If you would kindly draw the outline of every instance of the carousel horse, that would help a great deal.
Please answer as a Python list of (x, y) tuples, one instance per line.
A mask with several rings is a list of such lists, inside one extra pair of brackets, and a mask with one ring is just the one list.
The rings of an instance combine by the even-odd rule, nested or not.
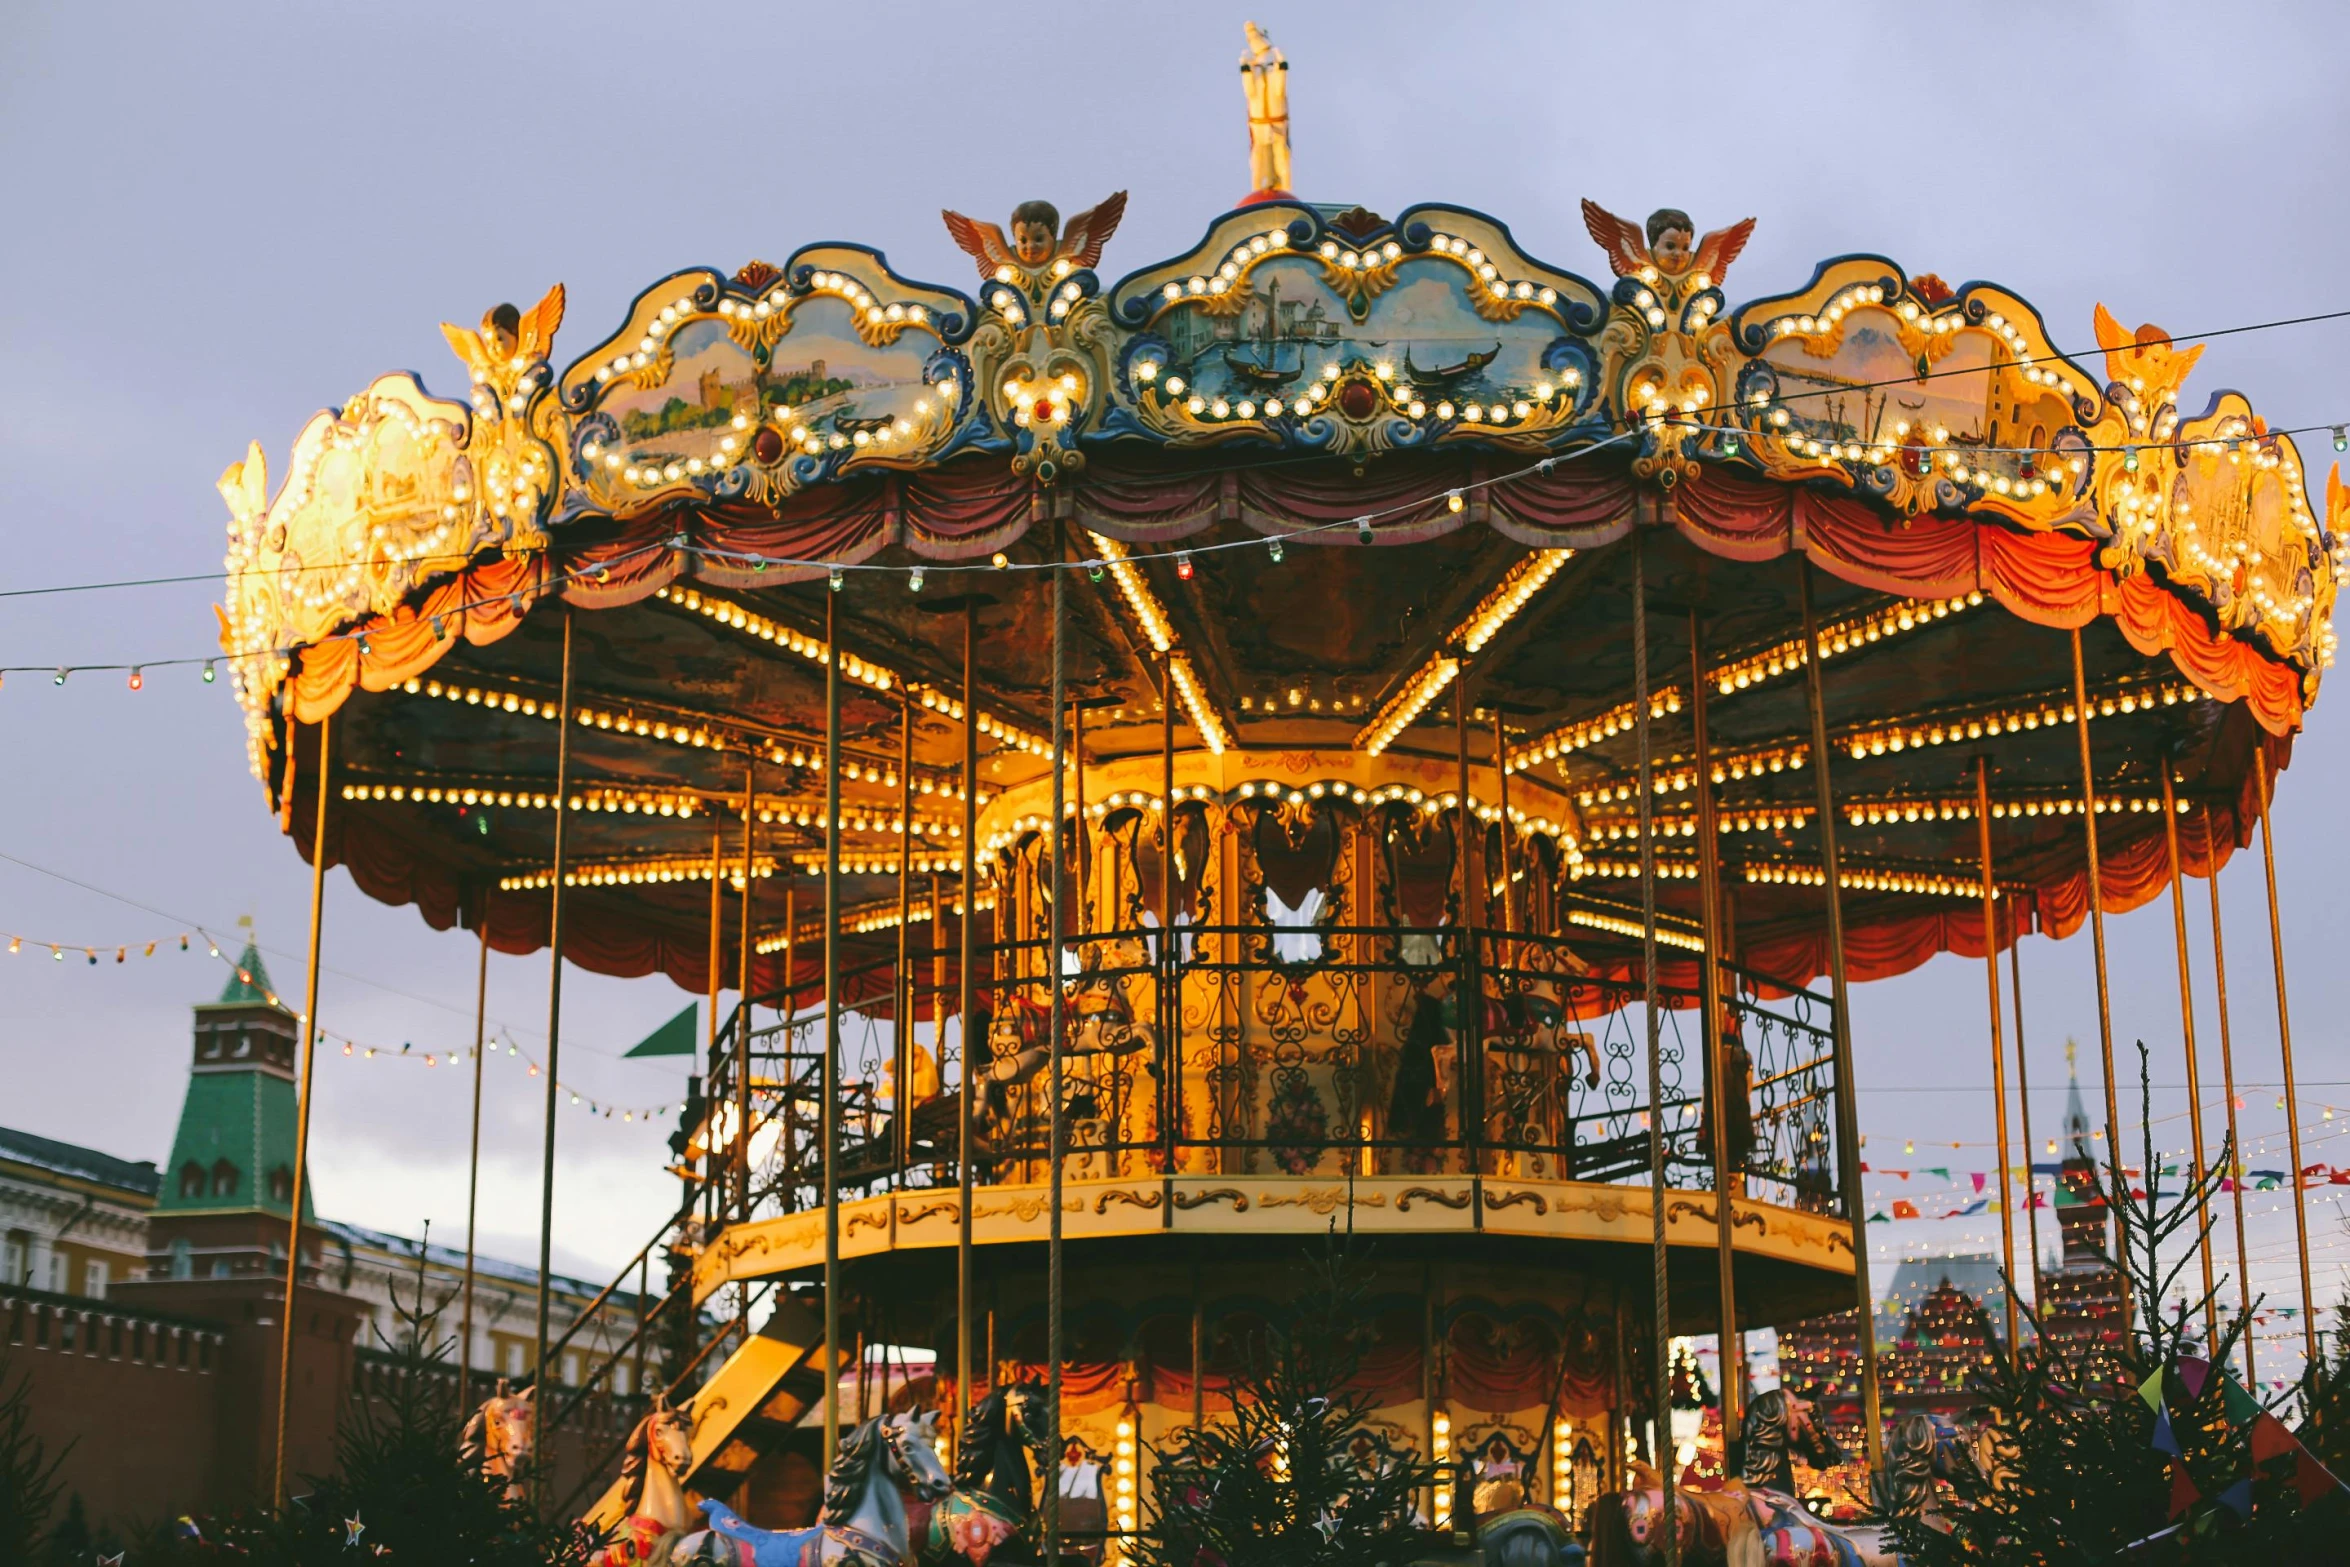
[[(1816, 1417), (1811, 1403), (1780, 1387), (1757, 1395), (1749, 1404), (1742, 1426), (1744, 1496), (1767, 1561), (1774, 1567), (1897, 1567), (1903, 1558), (1885, 1552), (1875, 1528), (1849, 1529), (1833, 1525), (1811, 1513), (1797, 1498), (1792, 1459), (1798, 1453), (1817, 1468), (1843, 1461), (1846, 1456)], [(1932, 1464), (1933, 1425), (1921, 1416), (1910, 1416), (1901, 1425), (1923, 1425), (1928, 1442), (1927, 1464)]]
[(669, 1560), (672, 1543), (703, 1519), (686, 1494), (683, 1481), (693, 1465), (689, 1417), (669, 1405), (665, 1397), (656, 1397), (653, 1407), (637, 1424), (626, 1441), (620, 1476), (622, 1482), (621, 1521), (608, 1532), (604, 1548), (590, 1559), (594, 1567), (658, 1567)]
[(901, 1487), (933, 1499), (946, 1495), (952, 1484), (933, 1449), (902, 1425), (874, 1419), (845, 1432), (827, 1480), (818, 1521), (807, 1529), (770, 1531), (746, 1523), (721, 1501), (704, 1500), (700, 1505), (710, 1527), (680, 1537), (671, 1548), (670, 1567), (902, 1567), (913, 1560)]
[(931, 1508), (928, 1530), (919, 1543), (922, 1567), (951, 1563), (985, 1567), (989, 1559), (1026, 1526), (1035, 1510), (1036, 1493), (1030, 1455), (1042, 1459), (1048, 1451), (1044, 1420), (1044, 1389), (1034, 1382), (1019, 1382), (994, 1390), (970, 1409), (958, 1453), (952, 1491)]
[[(1137, 1019), (1124, 987), (1124, 975), (1102, 972), (1110, 968), (1138, 967), (1147, 961), (1147, 952), (1139, 938), (1094, 945), (1087, 955), (1084, 970), (1070, 982), (1065, 1007), (1064, 1059), (1075, 1056), (1124, 1055), (1156, 1047), (1157, 1031), (1152, 1023)], [(988, 1030), (989, 1058), (980, 1087), (988, 1114), (999, 1121), (1009, 1115), (1009, 1092), (1033, 1080), (1049, 1063), (1050, 1005), (1025, 995), (1005, 997)]]
[(1934, 1524), (1934, 1483), (1973, 1469), (1973, 1460), (1957, 1427), (1941, 1416), (1926, 1412), (1909, 1412), (1893, 1421), (1885, 1453), (1885, 1468), (1871, 1477), (1871, 1501), (1876, 1511), (1885, 1518), (1916, 1518)]
[(1555, 1567), (1582, 1554), (1564, 1517), (1552, 1508), (1529, 1500), (1525, 1481), (1533, 1466), (1533, 1456), (1516, 1447), (1503, 1432), (1495, 1431), (1458, 1464), (1455, 1494), (1469, 1498), (1474, 1536), (1486, 1567)]
[[(1778, 1567), (1766, 1554), (1757, 1519), (1744, 1493), (1737, 1491), (1696, 1491), (1676, 1487), (1673, 1513), (1682, 1567)], [(1642, 1488), (1605, 1494), (1595, 1499), (1589, 1513), (1591, 1567), (1660, 1567), (1666, 1560), (1662, 1488)]]
[[(908, 1539), (917, 1559), (921, 1556), (928, 1537), (930, 1520), (939, 1499), (926, 1495), (915, 1489), (901, 1487), (901, 1500), (907, 1516)], [(884, 1416), (886, 1424), (901, 1429), (909, 1440), (919, 1442), (935, 1454), (939, 1451), (937, 1432), (939, 1413), (936, 1409), (907, 1409)]]
[(485, 1479), (503, 1481), (506, 1500), (519, 1502), (525, 1498), (524, 1478), (533, 1452), (535, 1424), (535, 1385), (515, 1394), (501, 1377), (491, 1398), (482, 1403), (460, 1433), (460, 1461), (478, 1466)]

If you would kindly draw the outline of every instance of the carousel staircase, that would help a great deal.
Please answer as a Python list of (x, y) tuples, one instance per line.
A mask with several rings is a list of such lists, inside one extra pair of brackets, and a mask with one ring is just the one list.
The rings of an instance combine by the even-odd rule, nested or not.
[[(695, 1493), (728, 1497), (762, 1454), (780, 1444), (836, 1378), (844, 1356), (824, 1354), (820, 1316), (800, 1300), (789, 1296), (780, 1299), (763, 1325), (724, 1360), (686, 1406), (691, 1419), (692, 1471), (682, 1479)], [(622, 1482), (616, 1479), (582, 1520), (605, 1529), (621, 1521)]]

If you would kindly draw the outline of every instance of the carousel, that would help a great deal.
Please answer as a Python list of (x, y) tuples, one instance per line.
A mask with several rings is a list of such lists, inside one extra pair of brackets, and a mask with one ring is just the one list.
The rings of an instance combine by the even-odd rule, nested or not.
[(698, 1086), (676, 1138), (679, 1220), (649, 1241), (693, 1350), (598, 1520), (641, 1515), (648, 1486), (746, 1503), (760, 1457), (820, 1420), (826, 1461), (922, 1467), (862, 1403), (869, 1345), (928, 1348), (940, 1440), (975, 1474), (992, 1439), (1035, 1452), (1061, 1481), (997, 1500), (1098, 1557), (1143, 1525), (1156, 1461), (1225, 1407), (1235, 1360), (1302, 1253), (1336, 1231), (1372, 1256), (1378, 1438), (1398, 1453), (1474, 1462), (1424, 1499), (1438, 1528), (1487, 1513), (1487, 1479), (1575, 1524), (1655, 1449), (1675, 1335), (1735, 1333), (1859, 1305), (1872, 1456), (1878, 1437), (1847, 990), (1951, 952), (1985, 960), (1990, 1005), (1980, 1080), (2005, 1105), (2000, 953), (2033, 931), (2096, 944), (2109, 1133), (2117, 1126), (2103, 923), (2247, 849), (2327, 665), (2344, 493), (2236, 395), (2182, 389), (2202, 350), (2096, 312), (2097, 355), (2066, 355), (2023, 297), (1852, 254), (1775, 293), (1726, 293), (1754, 219), (1705, 231), (1674, 209), (1631, 223), (1584, 202), (1588, 275), (1531, 256), (1499, 218), (1434, 202), (1387, 215), (1289, 193), (1283, 62), (1251, 46), (1252, 194), (1179, 257), (1108, 267), (1125, 194), (1071, 217), (1031, 200), (1005, 226), (944, 214), (976, 276), (917, 283), (851, 242), (661, 278), (584, 351), (557, 356), (564, 291), (445, 330), (471, 384), (453, 399), (395, 373), (310, 421), (273, 489), (259, 447), (221, 482), (233, 514), (222, 641), (270, 805), (312, 865), (508, 955), (550, 951), (550, 1052), (565, 1038), (561, 967), (668, 980), (713, 1002)]

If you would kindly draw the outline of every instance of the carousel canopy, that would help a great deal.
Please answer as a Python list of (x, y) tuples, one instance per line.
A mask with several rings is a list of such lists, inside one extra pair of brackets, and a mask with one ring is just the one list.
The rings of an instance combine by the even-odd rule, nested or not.
[[(894, 946), (900, 861), (913, 873), (915, 920), (959, 899), (966, 615), (975, 651), (980, 855), (1033, 828), (1048, 808), (1051, 578), (1065, 587), (1087, 810), (1160, 809), (1169, 700), (1177, 796), (1440, 809), (1466, 776), (1531, 919), (1621, 944), (1635, 903), (1632, 551), (1644, 549), (1666, 933), (1695, 931), (1695, 719), (1703, 693), (1737, 952), (1748, 968), (1795, 985), (1826, 967), (1808, 660), (1821, 660), (1854, 976), (1884, 976), (1983, 942), (1977, 765), (1992, 818), (2001, 933), (2072, 930), (2087, 908), (2073, 636), (2078, 631), (2109, 910), (2151, 898), (2167, 877), (2166, 822), (2198, 875), (2248, 840), (2256, 746), (2278, 766), (2332, 656), (2337, 560), (2298, 450), (2234, 392), (2184, 393), (2200, 350), (2096, 312), (2094, 361), (2059, 354), (2033, 306), (1993, 283), (1951, 284), (1874, 255), (1829, 260), (1799, 287), (1732, 305), (1724, 287), (1752, 220), (1697, 239), (1679, 213), (1634, 226), (1585, 204), (1611, 276), (1598, 282), (1527, 256), (1498, 219), (1438, 204), (1387, 216), (1273, 198), (1214, 219), (1194, 251), (1101, 281), (1123, 194), (1067, 221), (1032, 203), (1003, 231), (947, 213), (979, 275), (975, 292), (901, 278), (876, 250), (841, 243), (655, 282), (609, 335), (557, 370), (563, 291), (447, 332), (471, 379), (456, 401), (394, 373), (309, 422), (273, 495), (259, 447), (221, 481), (233, 515), (222, 638), (249, 727), (252, 763), (306, 854), (317, 728), (338, 714), (327, 850), (371, 894), (526, 952), (547, 938), (554, 809), (568, 797), (566, 953), (591, 970), (709, 984), (713, 854), (730, 889), (718, 940), (733, 953), (746, 901), (768, 989), (790, 932), (814, 939), (823, 838), (825, 626), (835, 616), (844, 680), (844, 933), (875, 957)], [(568, 644), (573, 722), (562, 792), (556, 729)]]

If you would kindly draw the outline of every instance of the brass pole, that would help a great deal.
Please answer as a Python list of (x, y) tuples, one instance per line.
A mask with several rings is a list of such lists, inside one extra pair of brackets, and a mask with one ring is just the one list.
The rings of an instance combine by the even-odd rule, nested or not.
[(1496, 775), (1497, 803), (1500, 815), (1499, 837), (1500, 875), (1502, 886), (1502, 927), (1505, 932), (1514, 932), (1517, 925), (1512, 844), (1514, 833), (1510, 814), (1509, 777), (1502, 714), (1498, 705), (1493, 710), (1493, 767)]
[[(2092, 931), (2106, 1117), (2107, 1156), (2117, 1169), (2122, 1166), (2117, 1091), (2113, 1055), (2113, 1028), (2105, 931), (2093, 761), (2089, 735), (2090, 712), (2080, 631), (2075, 628), (2070, 637), (2074, 692), (2075, 723), (2083, 782), (2082, 798), (2088, 899)], [(2132, 1312), (2130, 1283), (2126, 1267), (2116, 1274), (2121, 1314), (2126, 1325)]]
[(273, 1497), (281, 1509), (287, 1501), (287, 1459), (291, 1369), (302, 1239), (302, 1213), (307, 1191), (306, 1162), (313, 1087), (328, 805), (332, 781), (331, 714), (318, 724), (318, 765), (311, 873), (311, 912), (304, 1008), (298, 1023), (302, 1030), (295, 1153), (292, 1177), (289, 1241), (282, 1312), (278, 1374)]
[[(2024, 1015), (2020, 977), (2021, 914), (2019, 910), (2009, 949), (2010, 987), (2017, 1045), (2016, 1057), (2020, 1130), (2026, 1154), (2024, 1165), (2027, 1221), (2033, 1283), (2033, 1309), (2037, 1313), (2040, 1282), (2039, 1263), (2038, 1195), (2032, 1164), (2034, 1146), (2029, 1104), (2029, 1086)], [(2008, 1282), (2012, 1294), (2014, 1283), (2012, 1273)]]
[(2293, 1060), (2281, 924), (2273, 852), (2273, 785), (2265, 739), (2256, 740), (2254, 756), (2261, 806), (2261, 835), (2275, 979), (2289, 1147), (2292, 1166), (2291, 1203), (2295, 1218), (2302, 1306), (2301, 1313), (2307, 1363), (2312, 1369), (2320, 1365), (2306, 1209), (2302, 1193), (2303, 1156), (2295, 1069)]
[[(737, 1018), (735, 1060), (736, 1166), (735, 1204), (738, 1223), (751, 1221), (751, 1134), (750, 1047), (753, 986), (756, 801), (756, 749), (746, 750), (743, 816), (742, 884), (738, 944), (739, 1005)], [(751, 1282), (746, 1278), (738, 1284), (738, 1322), (745, 1343), (751, 1334)]]
[(476, 1270), (476, 1230), (483, 1061), (485, 1039), (487, 962), (489, 953), (488, 886), (484, 884), (476, 914), (480, 927), (477, 969), (476, 1025), (472, 1050), (472, 1098), (470, 1123), (466, 1253), (460, 1342), (461, 1348), (460, 1409), (470, 1408), (472, 1331)]
[(1484, 1154), (1483, 1044), (1481, 1035), (1482, 991), (1481, 965), (1476, 933), (1486, 923), (1488, 901), (1482, 869), (1482, 832), (1471, 801), (1468, 743), (1467, 692), (1469, 673), (1464, 649), (1453, 688), (1458, 800), (1456, 856), (1459, 874), (1459, 965), (1455, 993), (1457, 1006), (1455, 1082), (1459, 1101), (1459, 1133), (1467, 1171), (1471, 1178), (1472, 1223), (1481, 1227)]
[(1849, 990), (1841, 896), (1840, 866), (1818, 630), (1811, 586), (1812, 573), (1808, 558), (1798, 564), (1812, 741), (1810, 763), (1814, 767), (1827, 911), (1837, 1085), (1836, 1100), (1841, 1188), (1851, 1228), (1864, 1421), (1869, 1469), (1883, 1465), (1882, 1412), (1865, 1223), (1866, 1209), (1859, 1153), (1859, 1127), (1849, 1013)]
[(819, 1123), (824, 1231), (823, 1297), (826, 1393), (823, 1427), (823, 1466), (828, 1474), (837, 1455), (840, 1431), (838, 1350), (841, 1346), (840, 1295), (840, 1221), (837, 1179), (840, 1025), (842, 1006), (839, 945), (841, 830), (841, 673), (837, 626), (838, 593), (826, 594), (825, 674), (826, 694), (824, 915), (822, 925), (825, 1011)]
[(1048, 1447), (1044, 1480), (1046, 1563), (1059, 1564), (1062, 1558), (1062, 1516), (1058, 1479), (1063, 1453), (1064, 1258), (1062, 1213), (1066, 1127), (1063, 1107), (1066, 1001), (1061, 968), (1067, 920), (1065, 821), (1068, 752), (1065, 631), (1064, 550), (1057, 538), (1051, 569), (1051, 698), (1053, 703), (1051, 833), (1051, 880), (1046, 977), (1049, 999), (1049, 1062), (1047, 1350)]
[[(532, 1370), (534, 1389), (542, 1390), (548, 1380), (547, 1355), (551, 1304), (551, 1254), (559, 1064), (563, 950), (562, 923), (568, 795), (569, 732), (574, 720), (570, 705), (573, 617), (569, 605), (562, 606), (562, 638), (558, 714), (558, 747), (553, 840), (549, 937), (550, 965), (542, 1165), (542, 1205)], [(534, 1492), (543, 1501), (549, 1468), (534, 1465)]]
[[(1634, 662), (1634, 708), (1637, 766), (1637, 816), (1642, 916), (1642, 978), (1648, 1079), (1651, 1214), (1654, 1408), (1660, 1446), (1669, 1443), (1672, 1334), (1668, 1258), (1666, 1118), (1661, 1053), (1653, 793), (1650, 677), (1644, 560), (1646, 538), (1636, 517), (1631, 537), (1632, 561), (1631, 609)], [(1658, 1456), (1663, 1518), (1677, 1519), (1675, 1465), (1660, 1450)], [(1667, 1567), (1680, 1567), (1678, 1528), (1663, 1529)], [(1464, 1022), (1477, 998), (1464, 995), (1460, 1012)]]
[(901, 1176), (911, 1163), (912, 1145), (911, 1133), (914, 985), (909, 963), (912, 857), (914, 818), (912, 766), (913, 708), (911, 697), (901, 694), (901, 738), (898, 848), (897, 925), (892, 1008), (895, 1084), (892, 1103), (894, 1162)]
[(1729, 1086), (1723, 1027), (1725, 1003), (1721, 966), (1723, 943), (1717, 812), (1711, 772), (1704, 638), (1699, 614), (1692, 608), (1688, 617), (1695, 783), (1701, 906), (1700, 1000), (1707, 1086), (1712, 1105), (1710, 1147), (1716, 1196), (1716, 1252), (1719, 1311), (1718, 1331), (1721, 1411), (1726, 1463), (1740, 1442), (1745, 1370), (1744, 1340), (1738, 1325), (1735, 1272), (1735, 1190), (1729, 1147)]
[[(1177, 1173), (1177, 1148), (1182, 1110), (1180, 1073), (1182, 1057), (1177, 1031), (1181, 1010), (1180, 981), (1181, 946), (1174, 924), (1176, 871), (1174, 841), (1176, 809), (1174, 751), (1174, 719), (1177, 697), (1170, 654), (1161, 654), (1161, 882), (1159, 910), (1161, 961), (1158, 968), (1159, 1040), (1163, 1168), (1170, 1181)], [(1163, 1222), (1172, 1225), (1172, 1203), (1162, 1205)]]
[(968, 598), (964, 604), (963, 683), (962, 823), (960, 869), (962, 903), (958, 923), (957, 1014), (960, 1032), (960, 1071), (958, 1117), (958, 1227), (956, 1260), (957, 1442), (966, 1439), (973, 1379), (972, 1330), (976, 1300), (973, 1289), (973, 1218), (974, 1192), (973, 1149), (974, 1075), (980, 1043), (973, 1031), (976, 898), (976, 826), (978, 737), (975, 680), (975, 645), (976, 601)]
[(1987, 981), (1998, 1166), (1996, 1199), (2000, 1212), (2003, 1260), (2008, 1286), (2004, 1291), (2007, 1350), (2012, 1357), (2020, 1347), (2019, 1305), (2015, 1290), (2013, 1205), (2009, 1197), (2011, 1152), (2008, 1134), (2005, 1063), (1998, 958), (1997, 892), (1991, 843), (1987, 757), (1978, 755), (1976, 770), (1976, 809), (1981, 867), (1983, 935)]
[(2223, 925), (2217, 879), (2219, 867), (2212, 827), (2213, 808), (2206, 803), (2201, 818), (2214, 950), (2216, 1010), (2220, 1033), (2228, 1145), (2230, 1161), (2229, 1180), (2238, 1268), (2239, 1312), (2246, 1326), (2242, 1341), (2245, 1353), (2245, 1379), (2248, 1384), (2256, 1380), (2250, 1304), (2248, 1252), (2243, 1193), (2244, 1161), (2238, 1126), (2238, 1098), (2232, 1058), (2232, 1038), (2227, 998)]
[(2182, 1028), (2188, 1089), (2194, 1188), (2198, 1194), (2198, 1237), (2208, 1346), (2217, 1342), (2218, 1328), (2215, 1274), (2210, 1232), (2211, 1220), (2204, 1183), (2207, 1168), (2199, 1064), (2195, 1031), (2186, 916), (2178, 841), (2175, 784), (2170, 763), (2166, 758), (2161, 766), (2167, 865), (2174, 919), (2174, 934), (2180, 992)]
[[(1093, 890), (1088, 870), (1090, 863), (1084, 743), (1085, 708), (1082, 699), (1071, 701), (1070, 761), (1074, 793), (1073, 820), (1076, 828), (1077, 890), (1073, 913), (1075, 931), (1080, 937), (1090, 933), (1090, 904)], [(1080, 961), (1089, 949), (1080, 944)]]
[(720, 1019), (719, 1008), (723, 971), (723, 931), (722, 898), (724, 867), (721, 830), (713, 816), (710, 874), (711, 887), (708, 928), (707, 1043), (709, 1064), (714, 1073)]

